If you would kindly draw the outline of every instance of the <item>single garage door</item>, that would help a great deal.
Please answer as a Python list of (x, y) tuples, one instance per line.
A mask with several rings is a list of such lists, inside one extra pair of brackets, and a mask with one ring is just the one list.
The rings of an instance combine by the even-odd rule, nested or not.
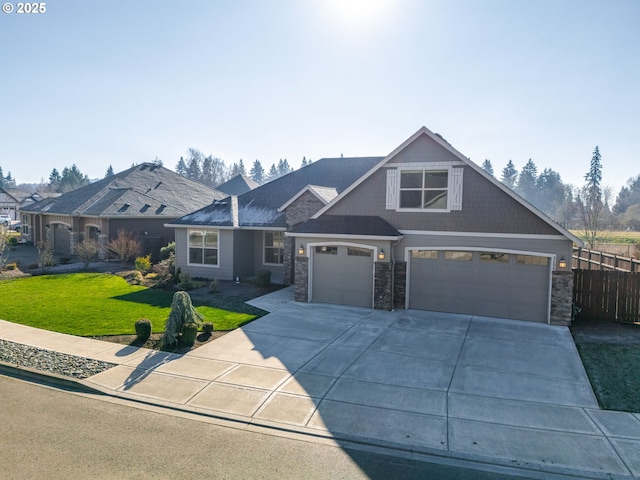
[(343, 246), (317, 246), (313, 249), (312, 268), (311, 301), (336, 304), (358, 306), (372, 308), (373, 304), (373, 253), (371, 249)]
[(59, 253), (70, 254), (70, 232), (69, 227), (62, 224), (53, 224), (54, 250)]
[(548, 319), (550, 277), (550, 261), (548, 257), (507, 253), (449, 250), (413, 250), (410, 257), (409, 288), (409, 308), (544, 322)]

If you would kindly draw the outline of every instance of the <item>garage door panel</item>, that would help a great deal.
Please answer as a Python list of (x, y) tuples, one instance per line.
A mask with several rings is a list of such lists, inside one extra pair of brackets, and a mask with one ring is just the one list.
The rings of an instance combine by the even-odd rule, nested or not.
[(339, 246), (334, 250), (336, 254), (313, 252), (312, 287), (311, 301), (325, 303), (331, 303), (345, 305), (361, 306), (371, 308), (373, 301), (373, 253), (368, 256), (356, 255), (350, 255), (347, 247)]
[(442, 251), (437, 259), (410, 258), (409, 275), (409, 308), (431, 310), (496, 317), (520, 319), (546, 322), (548, 315), (550, 266), (547, 259), (539, 257), (523, 256), (527, 263), (519, 263), (517, 255), (496, 253), (486, 254), (475, 251), (471, 261), (451, 260), (465, 255), (455, 254), (444, 255)]

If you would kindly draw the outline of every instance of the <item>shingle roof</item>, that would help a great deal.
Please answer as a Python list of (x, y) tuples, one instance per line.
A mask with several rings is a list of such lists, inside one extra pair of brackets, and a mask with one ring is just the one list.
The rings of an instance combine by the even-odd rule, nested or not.
[(240, 195), (258, 187), (259, 187), (259, 184), (250, 178), (242, 174), (238, 174), (229, 180), (217, 186), (216, 190), (220, 191), (229, 195)]
[[(277, 210), (292, 197), (309, 185), (332, 188), (340, 193), (378, 163), (384, 157), (356, 157), (354, 158), (331, 158), (321, 159), (239, 196), (238, 197), (238, 227), (286, 227), (286, 213)], [(217, 202), (169, 223), (185, 225), (233, 226), (230, 201)]]
[(55, 198), (48, 198), (27, 206), (22, 210), (26, 212), (69, 215), (85, 215), (107, 217), (163, 217), (176, 218), (209, 204), (215, 200), (224, 198), (226, 195), (205, 185), (188, 179), (170, 170), (151, 163), (144, 163)]
[(385, 220), (377, 216), (324, 215), (316, 219), (310, 219), (292, 229), (292, 234), (319, 234), (366, 236), (402, 237), (401, 233)]

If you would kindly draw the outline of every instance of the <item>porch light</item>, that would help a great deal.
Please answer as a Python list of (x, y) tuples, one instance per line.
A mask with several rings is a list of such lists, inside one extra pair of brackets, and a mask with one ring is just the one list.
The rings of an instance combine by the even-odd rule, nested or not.
[(298, 250), (298, 254), (300, 255), (304, 255), (304, 248), (302, 244), (301, 243)]
[(563, 269), (567, 267), (567, 262), (564, 257), (561, 257), (558, 264), (559, 268), (561, 268)]
[(47, 224), (45, 226), (47, 229), (51, 227), (49, 226), (51, 225)]
[(384, 249), (381, 249), (379, 253), (378, 254), (378, 259), (383, 260), (385, 258), (385, 254)]
[(68, 227), (68, 230), (71, 231), (72, 231), (72, 227)]

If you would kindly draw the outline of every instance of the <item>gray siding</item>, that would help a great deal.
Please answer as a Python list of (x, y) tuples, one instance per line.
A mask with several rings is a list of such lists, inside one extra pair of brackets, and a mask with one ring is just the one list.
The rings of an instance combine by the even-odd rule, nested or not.
[(181, 271), (189, 274), (194, 277), (201, 277), (210, 279), (229, 280), (233, 280), (233, 254), (234, 250), (233, 242), (234, 232), (230, 230), (219, 230), (219, 267), (188, 265), (188, 230), (184, 228), (175, 228), (176, 244), (176, 268), (180, 267)]
[[(556, 235), (557, 231), (551, 226), (470, 167), (464, 166), (462, 210), (447, 212), (400, 212), (386, 209), (386, 168), (381, 168), (333, 207), (326, 212), (330, 215), (370, 215), (382, 217), (399, 230), (481, 232), (510, 233)], [(425, 137), (421, 137), (393, 159), (395, 163), (443, 161), (460, 161), (445, 149)]]

